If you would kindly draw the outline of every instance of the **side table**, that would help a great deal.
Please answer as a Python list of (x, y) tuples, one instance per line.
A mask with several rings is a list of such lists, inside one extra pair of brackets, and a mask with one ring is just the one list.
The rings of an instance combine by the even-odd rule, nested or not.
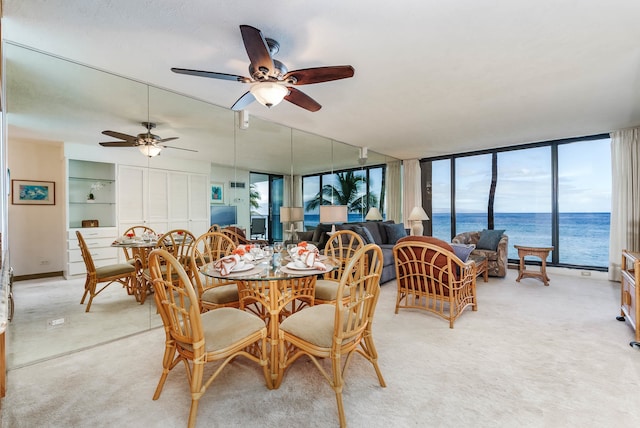
[[(515, 245), (513, 246), (518, 250), (519, 262), (519, 275), (516, 281), (518, 282), (525, 277), (535, 277), (541, 279), (546, 287), (549, 285), (549, 278), (546, 273), (546, 259), (554, 247), (531, 247)], [(541, 266), (539, 272), (535, 271), (526, 270), (525, 260), (525, 256), (534, 256), (541, 259)]]

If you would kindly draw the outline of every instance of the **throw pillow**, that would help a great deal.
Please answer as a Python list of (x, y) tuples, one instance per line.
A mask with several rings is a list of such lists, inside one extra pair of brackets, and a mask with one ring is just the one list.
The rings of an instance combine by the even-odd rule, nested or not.
[(467, 244), (451, 243), (450, 245), (452, 246), (455, 254), (462, 262), (466, 262), (469, 256), (476, 246), (473, 244)]
[(493, 251), (497, 251), (497, 248), (500, 240), (505, 231), (506, 230), (489, 230), (485, 229), (480, 232), (480, 237), (476, 245), (476, 249), (484, 249)]
[(382, 225), (387, 235), (387, 243), (390, 244), (395, 245), (399, 239), (407, 236), (406, 231), (402, 223), (398, 224), (383, 224)]
[(359, 234), (362, 238), (365, 244), (368, 244), (375, 243), (374, 239), (370, 231), (366, 228), (362, 226), (354, 226), (354, 231)]

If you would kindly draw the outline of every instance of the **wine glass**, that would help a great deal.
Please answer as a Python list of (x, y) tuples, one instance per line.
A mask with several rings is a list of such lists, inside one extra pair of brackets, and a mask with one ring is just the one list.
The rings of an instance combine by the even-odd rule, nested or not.
[(279, 242), (274, 242), (273, 247), (275, 253), (281, 253), (283, 249), (283, 243), (278, 241)]
[(274, 249), (272, 247), (268, 246), (264, 246), (262, 249), (264, 255), (268, 262), (272, 257), (274, 253)]

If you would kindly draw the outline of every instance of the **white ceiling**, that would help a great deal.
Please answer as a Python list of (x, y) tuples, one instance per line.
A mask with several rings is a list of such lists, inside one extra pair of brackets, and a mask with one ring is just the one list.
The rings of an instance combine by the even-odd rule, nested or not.
[[(244, 1), (218, 0), (91, 1), (83, 0), (3, 0), (3, 39), (15, 43), (229, 108), (248, 88), (247, 84), (173, 74), (170, 67), (199, 69), (248, 76), (248, 60), (238, 26), (248, 23), (280, 43), (280, 52), (275, 56), (291, 70), (316, 66), (350, 64), (356, 69), (354, 78), (297, 87), (324, 106), (315, 114), (285, 102), (269, 110), (255, 102), (249, 107), (250, 115), (402, 159), (419, 158), (516, 144), (595, 134), (640, 125), (640, 0), (486, 0), (359, 1), (327, 0), (318, 3), (299, 0)], [(123, 101), (111, 119), (104, 118), (97, 129), (87, 127), (88, 143), (110, 140), (98, 133), (104, 128), (132, 134), (143, 131)], [(57, 110), (74, 107), (59, 104), (103, 89), (80, 87), (70, 82), (58, 87), (73, 97), (57, 101)], [(186, 117), (174, 118), (169, 129), (156, 132), (166, 138), (190, 126)], [(78, 129), (85, 125), (73, 117), (74, 122), (49, 127)], [(41, 67), (31, 73), (58, 73)], [(7, 109), (11, 113), (12, 99), (7, 99)], [(209, 153), (198, 147), (201, 157)]]

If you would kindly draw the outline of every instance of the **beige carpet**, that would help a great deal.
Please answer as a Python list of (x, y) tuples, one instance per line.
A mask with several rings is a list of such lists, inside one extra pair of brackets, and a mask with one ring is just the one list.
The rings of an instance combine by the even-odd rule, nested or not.
[[(361, 358), (353, 359), (343, 396), (347, 420), (351, 427), (572, 427), (640, 426), (640, 352), (628, 346), (634, 335), (629, 326), (614, 319), (619, 313), (619, 284), (552, 274), (550, 288), (531, 278), (515, 283), (516, 272), (510, 270), (507, 278), (478, 283), (479, 311), (464, 313), (451, 331), (447, 322), (428, 313), (406, 310), (394, 315), (395, 283), (384, 284), (375, 322), (375, 336), (387, 389), (379, 386), (373, 369)], [(164, 334), (157, 329), (56, 359), (12, 370), (8, 374), (8, 393), (2, 404), (2, 427), (185, 427), (190, 400), (183, 367), (173, 369), (158, 402), (151, 399), (160, 374)], [(308, 360), (302, 360), (287, 373), (280, 390), (267, 391), (256, 367), (240, 359), (229, 366), (201, 399), (197, 426), (220, 427), (325, 427), (338, 425), (335, 399), (332, 391)]]

